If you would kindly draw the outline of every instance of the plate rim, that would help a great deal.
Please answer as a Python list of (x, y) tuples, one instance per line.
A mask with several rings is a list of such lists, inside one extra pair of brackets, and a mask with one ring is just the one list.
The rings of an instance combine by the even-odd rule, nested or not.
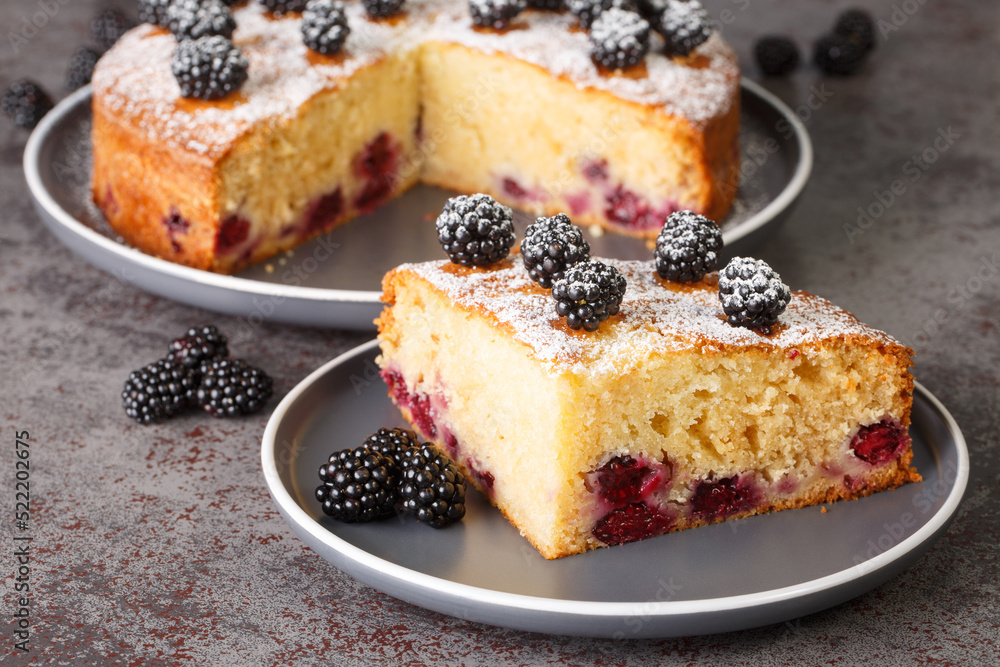
[[(312, 372), (292, 389), (278, 405), (268, 420), (262, 440), (261, 459), (265, 482), (274, 501), (294, 532), (300, 529), (346, 558), (370, 570), (408, 584), (418, 590), (442, 593), (459, 600), (487, 604), (510, 611), (529, 611), (596, 619), (637, 615), (647, 618), (664, 619), (734, 612), (809, 597), (862, 579), (867, 575), (890, 567), (924, 545), (950, 522), (965, 492), (970, 472), (970, 463), (967, 444), (959, 426), (945, 406), (919, 382), (914, 382), (914, 395), (919, 393), (942, 418), (955, 443), (958, 464), (954, 483), (940, 509), (912, 535), (872, 558), (832, 574), (808, 581), (768, 591), (693, 600), (610, 602), (565, 600), (490, 590), (418, 572), (371, 554), (344, 540), (325, 528), (306, 513), (281, 482), (276, 463), (275, 448), (277, 431), (282, 420), (298, 398), (327, 373), (378, 346), (378, 340), (374, 339), (339, 355)], [(385, 590), (352, 574), (350, 575), (380, 590)]]
[[(367, 304), (376, 305), (379, 301), (379, 292), (372, 290), (351, 290), (270, 283), (237, 276), (214, 273), (177, 264), (148, 254), (105, 236), (74, 217), (59, 204), (44, 185), (40, 158), (41, 148), (55, 127), (93, 93), (89, 83), (60, 101), (39, 123), (29, 137), (23, 154), (22, 163), (29, 189), (38, 206), (67, 232), (112, 256), (158, 274), (197, 285), (236, 292), (245, 297), (280, 297), (313, 302)], [(793, 131), (800, 154), (791, 177), (777, 197), (740, 226), (738, 236), (723, 234), (725, 244), (729, 245), (762, 227), (788, 208), (799, 196), (807, 183), (813, 167), (813, 147), (805, 126), (796, 115), (784, 102), (755, 82), (741, 76), (740, 82), (741, 96), (746, 91), (762, 100), (788, 121)]]

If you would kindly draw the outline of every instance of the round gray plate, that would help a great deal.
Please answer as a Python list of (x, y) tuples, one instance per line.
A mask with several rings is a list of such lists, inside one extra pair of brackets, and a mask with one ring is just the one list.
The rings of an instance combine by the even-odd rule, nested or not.
[(374, 361), (379, 349), (374, 340), (324, 365), (292, 390), (274, 411), (263, 436), (262, 461), (266, 483), (282, 515), (299, 537), (331, 564), (378, 590), (421, 606), (468, 620), (551, 634), (629, 638), (668, 637), (738, 630), (784, 621), (841, 603), (879, 585), (911, 565), (945, 529), (966, 488), (970, 465), (964, 438), (946, 409), (918, 383), (915, 391), (911, 432), (917, 466), (925, 481), (856, 501), (828, 504), (826, 514), (817, 507), (784, 511), (680, 532), (547, 562), (477, 491), (470, 492), (464, 521), (439, 531), (405, 518), (366, 524), (343, 524), (325, 517), (313, 496), (319, 467), (333, 451), (355, 446), (381, 426), (405, 425), (387, 396)]
[[(243, 317), (252, 323), (267, 320), (312, 326), (369, 329), (381, 308), (379, 298), (382, 275), (400, 263), (441, 258), (432, 222), (452, 192), (420, 185), (369, 215), (338, 228), (326, 236), (230, 277), (173, 264), (130, 248), (114, 233), (91, 201), (90, 86), (64, 99), (35, 129), (24, 152), (24, 168), (34, 203), (42, 219), (59, 240), (94, 265), (139, 288), (194, 306)], [(805, 184), (812, 167), (812, 147), (805, 128), (781, 101), (750, 81), (742, 81), (741, 139), (743, 166), (736, 203), (722, 226), (728, 255), (747, 252), (751, 240), (758, 242), (762, 228), (787, 216)], [(646, 258), (650, 252), (643, 241), (607, 233), (590, 239), (595, 257)], [(516, 216), (520, 232), (532, 219), (526, 213)]]

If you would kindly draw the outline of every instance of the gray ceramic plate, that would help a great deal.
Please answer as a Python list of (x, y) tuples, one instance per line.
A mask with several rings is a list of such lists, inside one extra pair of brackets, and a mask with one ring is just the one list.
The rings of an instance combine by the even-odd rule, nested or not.
[(915, 390), (912, 432), (916, 465), (925, 481), (856, 501), (830, 504), (826, 514), (816, 507), (775, 513), (672, 534), (546, 562), (478, 492), (470, 492), (464, 521), (439, 531), (409, 520), (390, 519), (372, 524), (341, 524), (324, 516), (312, 494), (318, 482), (316, 471), (333, 450), (355, 446), (380, 426), (404, 425), (389, 399), (374, 362), (378, 349), (374, 340), (324, 365), (291, 391), (272, 414), (263, 438), (262, 461), (266, 483), (281, 513), (297, 535), (331, 564), (380, 591), (421, 606), (468, 620), (551, 634), (632, 638), (664, 637), (732, 631), (784, 621), (841, 603), (879, 585), (911, 565), (943, 533), (966, 488), (970, 464), (964, 438), (946, 409), (919, 384)]
[[(381, 308), (378, 299), (383, 273), (401, 263), (442, 257), (431, 223), (450, 193), (421, 185), (375, 212), (336, 229), (328, 235), (234, 276), (219, 275), (174, 264), (131, 249), (112, 231), (90, 199), (90, 86), (63, 100), (35, 129), (24, 152), (24, 170), (40, 218), (61, 241), (88, 261), (126, 283), (183, 303), (242, 317), (252, 325), (267, 320), (312, 326), (369, 329)], [(728, 253), (748, 252), (749, 243), (759, 241), (761, 231), (787, 216), (809, 177), (812, 165), (812, 148), (805, 128), (782, 102), (752, 82), (743, 81), (741, 142), (744, 166), (735, 206), (722, 225)], [(650, 254), (643, 242), (614, 234), (590, 239), (595, 256), (644, 259)], [(519, 231), (531, 220), (526, 214), (518, 215)]]

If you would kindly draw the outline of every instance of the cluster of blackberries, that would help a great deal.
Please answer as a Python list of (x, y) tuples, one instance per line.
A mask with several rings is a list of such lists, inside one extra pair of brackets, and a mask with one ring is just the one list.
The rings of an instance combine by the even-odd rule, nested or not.
[(659, 0), (655, 1), (613, 0), (570, 0), (570, 10), (579, 18), (580, 26), (590, 30), (591, 56), (597, 64), (610, 69), (630, 67), (640, 63), (651, 47), (650, 30), (654, 31), (663, 37), (663, 54), (672, 57), (685, 57), (709, 38), (712, 31), (709, 15), (698, 0)]
[[(862, 9), (849, 9), (838, 16), (832, 32), (822, 36), (814, 43), (813, 64), (826, 74), (846, 76), (857, 72), (875, 46), (875, 25), (870, 14)], [(801, 59), (798, 47), (791, 39), (781, 36), (767, 36), (758, 40), (755, 46), (755, 58), (762, 73), (769, 76), (783, 76), (794, 70), (799, 64)]]
[(272, 380), (266, 373), (240, 359), (229, 359), (228, 340), (214, 325), (190, 328), (185, 335), (171, 342), (165, 357), (131, 373), (125, 382), (121, 397), (126, 414), (141, 424), (160, 423), (190, 408), (200, 408), (215, 417), (233, 417), (258, 412), (272, 395)]
[(421, 522), (439, 529), (460, 520), (465, 516), (465, 498), (467, 483), (456, 463), (429, 443), (421, 443), (415, 432), (399, 428), (391, 429), (381, 428), (358, 447), (333, 453), (318, 471), (321, 484), (314, 490), (325, 514), (343, 522), (366, 522), (393, 515), (397, 512), (413, 515)]

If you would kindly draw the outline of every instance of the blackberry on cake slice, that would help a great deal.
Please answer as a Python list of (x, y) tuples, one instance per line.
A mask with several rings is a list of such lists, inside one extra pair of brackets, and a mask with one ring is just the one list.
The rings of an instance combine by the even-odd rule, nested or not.
[(527, 6), (532, 9), (543, 11), (547, 11), (558, 12), (564, 10), (566, 7), (564, 0), (527, 0)]
[(378, 19), (391, 17), (401, 12), (404, 4), (404, 0), (361, 0), (368, 15), (372, 18)]
[(717, 254), (723, 244), (721, 232), (716, 223), (703, 216), (692, 211), (677, 211), (669, 216), (656, 240), (655, 263), (657, 273), (661, 278), (678, 282), (694, 282), (702, 279), (706, 273), (716, 270)]
[(220, 35), (230, 39), (236, 27), (235, 19), (230, 9), (220, 0), (172, 0), (167, 10), (167, 14), (170, 30), (177, 40), (193, 39), (213, 35)]
[(172, 0), (138, 0), (138, 4), (137, 11), (140, 22), (149, 23), (169, 30), (170, 21), (168, 15), (168, 10)]
[(227, 38), (217, 34), (196, 39), (180, 41), (171, 62), (171, 69), (180, 87), (182, 97), (210, 100), (220, 99), (240, 89), (248, 77), (248, 63), (241, 50)]
[(511, 20), (527, 8), (527, 0), (469, 0), (469, 9), (473, 24), (477, 26), (499, 30), (508, 28)]
[(350, 523), (357, 522), (367, 522), (393, 515), (398, 496), (400, 470), (398, 465), (390, 458), (365, 446), (332, 453), (327, 462), (319, 467), (318, 474), (321, 483), (315, 490), (315, 497), (320, 502), (324, 513), (338, 520)]
[(658, 20), (652, 23), (652, 27), (664, 37), (666, 56), (687, 56), (698, 46), (706, 41), (711, 35), (712, 30), (710, 19), (707, 12), (698, 0), (667, 0), (658, 15)]
[(338, 0), (310, 0), (303, 12), (301, 29), (304, 43), (313, 51), (326, 55), (336, 54), (341, 50), (350, 32), (350, 28), (346, 17), (344, 4)]
[(543, 288), (550, 289), (554, 282), (563, 278), (567, 269), (578, 263), (589, 259), (590, 247), (581, 230), (572, 223), (569, 217), (564, 214), (557, 214), (556, 216), (539, 218), (527, 228), (520, 245), (520, 251), (523, 263), (531, 278)]
[(9, 117), (17, 126), (28, 130), (33, 129), (54, 106), (52, 99), (38, 83), (28, 79), (22, 79), (14, 82), (7, 87), (0, 98), (0, 112)]
[(789, 74), (799, 65), (800, 59), (799, 50), (795, 43), (786, 37), (780, 36), (764, 36), (757, 41), (754, 48), (755, 59), (762, 73), (768, 76), (783, 76)]
[(303, 12), (307, 4), (307, 0), (260, 0), (266, 9), (271, 13), (279, 17), (285, 14)]
[(190, 407), (193, 403), (197, 386), (197, 380), (193, 371), (178, 362), (161, 359), (140, 369), (133, 371), (125, 382), (121, 396), (124, 409), (128, 416), (141, 424), (161, 423)]
[(567, 0), (566, 4), (569, 10), (578, 18), (580, 27), (589, 30), (596, 19), (602, 12), (608, 9), (616, 8), (638, 13), (639, 8), (635, 0)]
[(573, 330), (582, 328), (589, 332), (596, 331), (604, 320), (618, 312), (626, 290), (626, 280), (616, 268), (598, 260), (588, 260), (569, 267), (566, 271), (564, 277), (553, 284), (552, 295), (557, 301), (556, 310), (559, 315), (566, 318), (566, 324)]
[(734, 257), (719, 274), (718, 290), (724, 311), (730, 325), (766, 331), (777, 322), (778, 318), (785, 310), (791, 298), (789, 288), (781, 280), (779, 276), (765, 261), (751, 258)]
[(485, 266), (507, 257), (515, 239), (511, 208), (497, 202), (489, 195), (480, 193), (472, 195), (461, 195), (448, 200), (436, 221), (437, 238), (452, 262), (465, 266)]
[(645, 56), (649, 49), (649, 40), (650, 24), (637, 13), (614, 7), (600, 13), (591, 26), (589, 34), (592, 59), (598, 64), (609, 69), (623, 69), (637, 65)]
[(195, 399), (198, 405), (213, 417), (236, 417), (251, 414), (261, 410), (273, 394), (273, 381), (265, 372), (240, 359), (215, 359), (206, 365), (195, 394)]
[(461, 520), (466, 514), (465, 501), (467, 483), (459, 467), (450, 457), (429, 444), (406, 450), (401, 467), (399, 494), (402, 512), (416, 515), (417, 520), (436, 528), (441, 528)]

